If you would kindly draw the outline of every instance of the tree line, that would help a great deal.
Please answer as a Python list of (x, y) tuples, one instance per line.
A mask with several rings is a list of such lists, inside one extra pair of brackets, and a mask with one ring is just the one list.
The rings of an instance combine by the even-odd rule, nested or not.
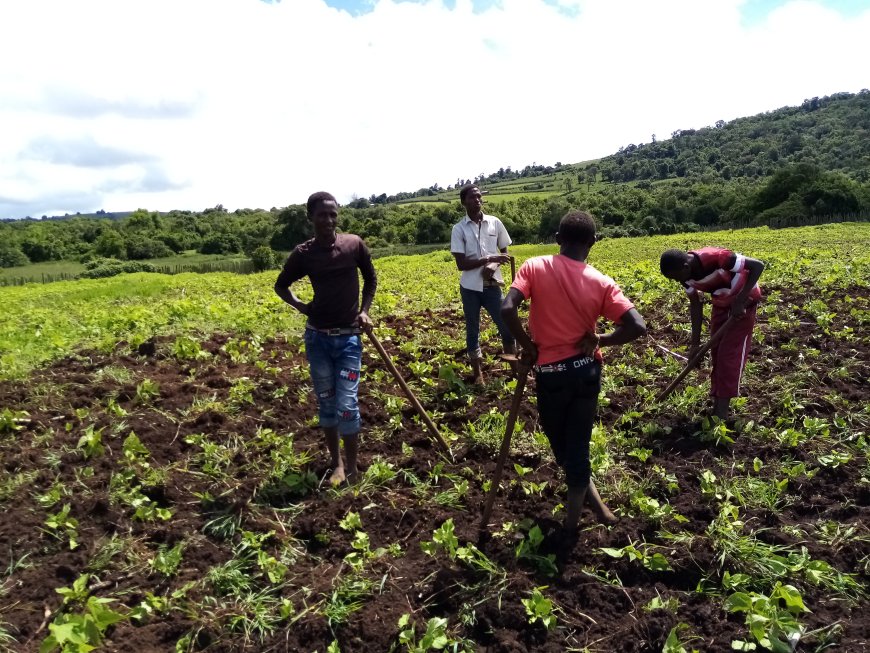
[[(456, 187), (472, 181), (485, 189), (500, 182), (524, 178), (546, 180), (554, 175), (571, 180), (562, 193), (546, 197), (533, 193), (503, 202), (493, 193), (484, 209), (502, 219), (516, 243), (539, 242), (552, 239), (558, 219), (570, 208), (584, 208), (595, 216), (605, 238), (688, 231), (716, 227), (798, 224), (806, 220), (822, 221), (826, 216), (870, 215), (870, 91), (844, 93), (806, 100), (804, 104), (695, 130), (678, 130), (667, 140), (627, 146), (589, 166), (529, 166), (517, 172), (505, 167), (494, 174), (456, 179)], [(161, 213), (140, 209), (112, 220), (108, 214), (49, 220), (0, 221), (0, 268), (57, 260), (89, 261), (97, 258), (131, 261), (159, 258), (191, 250), (207, 254), (248, 254), (262, 267), (274, 264), (279, 255), (311, 235), (304, 205), (228, 211), (221, 205), (201, 211), (179, 210)], [(450, 229), (464, 213), (453, 186), (448, 193), (436, 184), (413, 193), (355, 199), (342, 209), (341, 228), (360, 235), (374, 248), (449, 242)], [(449, 197), (448, 203), (398, 204), (404, 195)]]

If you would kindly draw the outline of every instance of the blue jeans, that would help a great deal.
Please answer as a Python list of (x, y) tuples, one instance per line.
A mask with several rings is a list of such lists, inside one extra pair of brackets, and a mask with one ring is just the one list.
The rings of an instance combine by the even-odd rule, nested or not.
[(481, 353), (479, 341), (480, 327), (480, 311), (483, 307), (490, 315), (498, 331), (503, 344), (506, 349), (511, 348), (515, 343), (514, 339), (503, 320), (501, 314), (502, 294), (499, 286), (484, 287), (483, 291), (476, 291), (460, 286), (460, 292), (466, 324), (466, 344), (469, 358), (481, 358)]
[(306, 328), (304, 338), (306, 355), (310, 366), (310, 372), (319, 408), (319, 425), (324, 428), (337, 427), (340, 435), (350, 435), (358, 433), (360, 429), (360, 416), (357, 398), (360, 374), (362, 349), (361, 339), (359, 335), (332, 336)]

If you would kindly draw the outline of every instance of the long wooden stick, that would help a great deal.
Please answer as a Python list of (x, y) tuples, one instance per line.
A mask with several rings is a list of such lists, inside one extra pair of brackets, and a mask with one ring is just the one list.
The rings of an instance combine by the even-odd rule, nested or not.
[(496, 466), (491, 482), (491, 486), (487, 496), (479, 529), (482, 533), (486, 528), (491, 515), (495, 499), (502, 476), (505, 463), (509, 452), (512, 435), (522, 400), (529, 370), (521, 361), (519, 367), (516, 387), (513, 396), (504, 436), (502, 441)]
[(515, 279), (516, 273), (516, 261), (515, 257), (512, 255), (510, 256), (511, 278), (511, 285)]
[(701, 361), (709, 349), (721, 340), (727, 330), (732, 326), (736, 319), (732, 315), (715, 333), (698, 351), (686, 364), (682, 371), (678, 375), (656, 398), (656, 402), (660, 402), (669, 396), (679, 384)]
[(425, 424), (431, 434), (444, 450), (445, 452), (450, 453), (450, 449), (446, 442), (440, 434), (437, 428), (403, 378), (379, 340), (370, 328), (366, 332), (379, 354), (385, 365), (393, 375), (399, 385)]

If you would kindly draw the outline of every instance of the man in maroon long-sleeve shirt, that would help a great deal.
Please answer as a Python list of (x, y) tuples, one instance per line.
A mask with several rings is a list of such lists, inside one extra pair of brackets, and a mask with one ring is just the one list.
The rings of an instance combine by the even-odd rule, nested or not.
[[(374, 297), (377, 281), (369, 250), (360, 236), (336, 233), (338, 218), (338, 203), (330, 193), (320, 192), (310, 196), (307, 202), (307, 212), (314, 229), (314, 238), (299, 245), (291, 252), (275, 284), (275, 291), (282, 299), (307, 317), (304, 340), (314, 389), (318, 401), (320, 425), (324, 431), (333, 469), (330, 481), (339, 484), (346, 479), (353, 484), (357, 479), (358, 436), (360, 429), (360, 417), (357, 399), (362, 355), (361, 331), (373, 327), (368, 312)], [(310, 303), (303, 302), (291, 291), (291, 284), (307, 276), (310, 281), (315, 295)], [(340, 438), (343, 439), (347, 462), (346, 467), (340, 452)], [(361, 303), (358, 270), (362, 273), (364, 282)]]

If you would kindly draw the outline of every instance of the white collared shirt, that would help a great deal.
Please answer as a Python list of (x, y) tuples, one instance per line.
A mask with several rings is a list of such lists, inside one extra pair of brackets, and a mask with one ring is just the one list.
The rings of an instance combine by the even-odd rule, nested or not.
[[(455, 254), (464, 254), (469, 260), (476, 260), (498, 254), (512, 242), (510, 237), (502, 222), (495, 216), (484, 214), (479, 226), (466, 215), (459, 223), (452, 228), (450, 251)], [(483, 291), (482, 267), (462, 271), (459, 285), (470, 290)], [(500, 284), (504, 283), (503, 278), (499, 269), (492, 277)]]

